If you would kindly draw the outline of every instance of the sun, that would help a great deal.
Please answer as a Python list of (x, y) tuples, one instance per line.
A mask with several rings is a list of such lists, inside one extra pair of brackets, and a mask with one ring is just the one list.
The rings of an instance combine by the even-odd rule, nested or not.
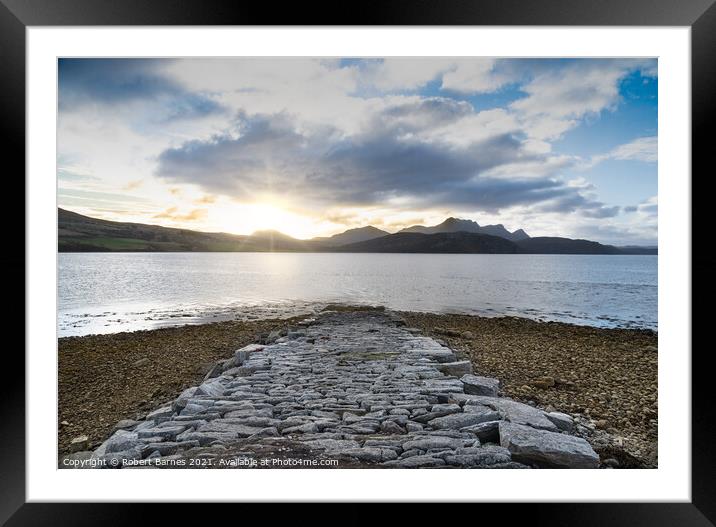
[(275, 230), (299, 239), (306, 239), (316, 236), (319, 230), (314, 219), (285, 209), (276, 204), (265, 202), (255, 203), (215, 207), (211, 212), (212, 220), (222, 231), (240, 234), (250, 234), (257, 231), (266, 230)]

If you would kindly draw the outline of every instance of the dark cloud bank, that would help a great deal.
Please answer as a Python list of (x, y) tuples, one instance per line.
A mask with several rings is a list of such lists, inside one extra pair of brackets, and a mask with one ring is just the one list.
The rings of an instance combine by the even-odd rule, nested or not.
[[(609, 217), (618, 213), (619, 207), (608, 207), (581, 194), (578, 188), (568, 186), (553, 174), (538, 178), (519, 175), (519, 163), (546, 161), (547, 155), (533, 153), (525, 149), (521, 132), (504, 133), (461, 147), (429, 138), (428, 133), (436, 127), (448, 125), (473, 112), (472, 106), (449, 99), (434, 98), (389, 106), (372, 118), (360, 133), (347, 136), (331, 126), (313, 126), (297, 122), (290, 114), (255, 115), (239, 114), (234, 129), (206, 141), (189, 141), (176, 148), (166, 150), (159, 156), (158, 175), (171, 182), (196, 184), (207, 191), (247, 199), (266, 192), (317, 205), (379, 205), (388, 202), (394, 207), (446, 206), (491, 211), (516, 205), (538, 205), (544, 212), (564, 212), (579, 211), (590, 217)], [(509, 178), (489, 176), (485, 172), (507, 164), (516, 166)]]

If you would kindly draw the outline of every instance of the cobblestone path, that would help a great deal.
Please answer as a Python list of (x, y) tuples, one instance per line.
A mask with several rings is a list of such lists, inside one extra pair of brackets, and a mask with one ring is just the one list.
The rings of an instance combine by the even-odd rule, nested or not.
[(600, 460), (587, 441), (571, 434), (575, 426), (570, 416), (556, 412), (548, 413), (498, 395), (499, 381), (473, 374), (469, 361), (458, 361), (452, 350), (408, 327), (391, 312), (369, 311), (361, 312), (327, 312), (306, 321), (267, 345), (252, 345), (237, 351), (233, 357), (215, 366), (201, 385), (186, 390), (170, 405), (153, 411), (142, 421), (118, 422), (118, 430), (90, 456), (104, 467), (211, 467), (216, 468), (275, 467), (446, 468), (597, 468)]

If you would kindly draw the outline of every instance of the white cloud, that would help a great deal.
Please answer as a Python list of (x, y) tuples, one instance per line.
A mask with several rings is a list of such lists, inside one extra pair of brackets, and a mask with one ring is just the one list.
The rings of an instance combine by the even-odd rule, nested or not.
[[(143, 183), (138, 193), (153, 200), (141, 210), (189, 209), (203, 190), (227, 196), (261, 196), (266, 181), (291, 198), (331, 204), (343, 200), (343, 209), (359, 202), (366, 211), (371, 200), (383, 200), (380, 214), (395, 218), (439, 215), (452, 207), (461, 213), (504, 214), (514, 226), (545, 225), (543, 232), (565, 235), (567, 222), (576, 229), (588, 217), (619, 226), (614, 208), (598, 201), (590, 183), (563, 179), (570, 169), (590, 165), (574, 156), (552, 153), (552, 142), (590, 117), (615, 109), (620, 104), (619, 83), (628, 73), (641, 68), (644, 75), (655, 74), (654, 62), (599, 60), (539, 63), (481, 58), (397, 58), (345, 64), (337, 60), (301, 58), (203, 58), (153, 62), (152, 78), (168, 78), (158, 86), (170, 95), (140, 98), (144, 84), (131, 85), (133, 97), (118, 98), (111, 81), (103, 85), (105, 99), (114, 98), (111, 105), (75, 98), (76, 107), (61, 109), (58, 125), (58, 152), (73, 161), (62, 166), (92, 180), (67, 179), (62, 186), (118, 192), (140, 179)], [(591, 159), (592, 166), (604, 158), (656, 161), (656, 137), (644, 137)], [(478, 111), (462, 95), (493, 93), (518, 80), (525, 95), (509, 104)], [(186, 93), (199, 110), (182, 114), (181, 98)], [(435, 80), (439, 97), (413, 91)], [(184, 198), (170, 194), (169, 185), (185, 187)], [(200, 112), (206, 100), (220, 107)], [(181, 118), (169, 120), (177, 104)], [(520, 97), (520, 91), (509, 91), (509, 97)], [(644, 214), (650, 204), (641, 204)]]
[(619, 83), (629, 72), (638, 69), (639, 64), (627, 61), (585, 61), (571, 63), (565, 67), (549, 69), (538, 74), (522, 88), (529, 96), (514, 101), (510, 106), (524, 125), (525, 130), (531, 137), (544, 140), (558, 139), (567, 131), (573, 128), (586, 116), (596, 115), (605, 110), (614, 110), (619, 102)]
[(585, 163), (583, 168), (590, 168), (603, 161), (611, 159), (616, 160), (624, 160), (656, 163), (658, 159), (658, 140), (656, 136), (638, 138), (628, 143), (620, 145), (607, 153), (598, 155), (592, 157), (589, 162)]
[(645, 137), (637, 139), (629, 143), (619, 146), (610, 153), (609, 157), (619, 160), (634, 160), (648, 162), (656, 162), (658, 158), (658, 143), (656, 135), (651, 137)]

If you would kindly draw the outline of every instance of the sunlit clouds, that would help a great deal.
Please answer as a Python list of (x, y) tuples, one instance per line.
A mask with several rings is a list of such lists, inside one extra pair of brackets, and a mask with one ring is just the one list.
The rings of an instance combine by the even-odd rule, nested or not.
[(454, 216), (526, 230), (531, 235), (562, 235), (618, 244), (654, 244), (657, 236), (657, 60), (633, 59), (549, 59), (437, 58), (335, 59), (283, 58), (205, 59), (62, 59), (59, 66), (58, 193), (60, 207), (100, 218), (233, 233), (275, 230), (300, 238), (328, 235), (369, 224), (392, 232), (417, 223), (432, 224)]

